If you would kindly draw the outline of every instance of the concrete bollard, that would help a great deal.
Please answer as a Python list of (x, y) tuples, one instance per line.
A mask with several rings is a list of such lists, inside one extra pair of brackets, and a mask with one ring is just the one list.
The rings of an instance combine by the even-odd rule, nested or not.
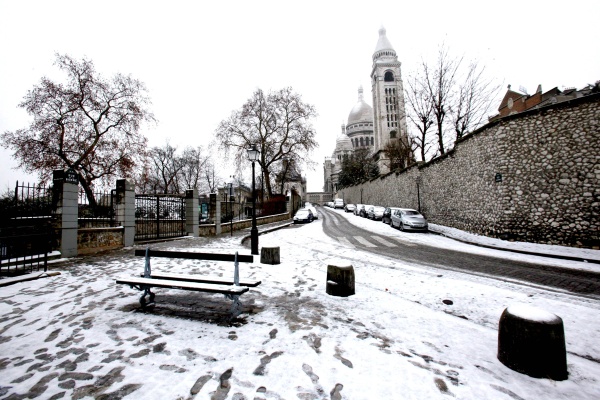
[(280, 264), (280, 247), (278, 246), (276, 247), (262, 247), (261, 250), (261, 263), (274, 265), (275, 264)]
[(343, 297), (347, 297), (355, 294), (355, 276), (353, 266), (346, 262), (337, 260), (328, 262), (327, 270), (326, 293), (333, 296)]
[(566, 349), (563, 322), (560, 317), (541, 309), (526, 305), (514, 305), (506, 308), (502, 314), (499, 322), (498, 343), (498, 359), (506, 366), (518, 372), (537, 378), (549, 378), (555, 380), (564, 380), (568, 377), (566, 357)]

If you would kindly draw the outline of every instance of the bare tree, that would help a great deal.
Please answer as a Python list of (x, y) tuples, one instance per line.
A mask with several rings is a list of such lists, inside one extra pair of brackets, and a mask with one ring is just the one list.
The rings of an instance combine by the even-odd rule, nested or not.
[(415, 150), (419, 152), (421, 161), (427, 161), (429, 152), (432, 147), (432, 139), (430, 133), (430, 129), (434, 123), (433, 116), (433, 104), (427, 94), (427, 89), (424, 85), (423, 80), (416, 76), (411, 79), (407, 80), (407, 84), (405, 94), (408, 110), (407, 115), (409, 120), (418, 131), (418, 135), (412, 136)]
[(170, 193), (178, 193), (181, 191), (178, 180), (178, 175), (183, 167), (180, 157), (176, 155), (177, 148), (166, 142), (164, 146), (151, 148), (148, 153), (152, 171), (151, 182), (154, 181), (154, 186), (155, 192)]
[(445, 143), (446, 129), (445, 124), (446, 118), (450, 111), (451, 105), (454, 100), (452, 96), (458, 70), (463, 58), (457, 59), (451, 58), (448, 53), (448, 49), (443, 45), (439, 48), (437, 61), (432, 69), (426, 62), (422, 62), (424, 85), (427, 91), (427, 95), (431, 103), (436, 127), (438, 150), (441, 155), (445, 154), (446, 150)]
[(29, 127), (0, 135), (2, 146), (12, 149), (20, 167), (29, 172), (38, 173), (42, 182), (47, 181), (53, 169), (70, 168), (74, 170), (90, 204), (95, 207), (93, 188), (96, 181), (107, 183), (109, 179), (117, 176), (128, 177), (132, 174), (136, 163), (145, 151), (147, 139), (139, 133), (141, 122), (155, 120), (147, 107), (150, 103), (143, 83), (129, 76), (118, 74), (107, 80), (96, 72), (92, 60), (76, 60), (67, 55), (56, 54), (56, 65), (68, 75), (65, 83), (56, 83), (45, 77), (41, 78), (41, 83), (28, 92), (20, 106), (35, 118)]
[(203, 174), (203, 179), (205, 183), (208, 188), (208, 193), (216, 193), (218, 183), (220, 179), (216, 172), (215, 166), (212, 160), (210, 159), (206, 162)]
[[(425, 162), (429, 151), (437, 148), (436, 154), (445, 154), (456, 141), (485, 121), (493, 100), (500, 87), (484, 75), (485, 69), (476, 62), (471, 62), (467, 68), (463, 70), (463, 57), (452, 57), (447, 47), (443, 44), (438, 51), (437, 59), (431, 67), (426, 61), (422, 61), (418, 72), (408, 82), (406, 93), (407, 102), (409, 106), (409, 118), (417, 129), (419, 134), (415, 136), (416, 147), (420, 150), (421, 159)], [(434, 128), (436, 140), (431, 140), (429, 133), (430, 127)]]
[(468, 132), (487, 120), (487, 116), (492, 105), (492, 101), (500, 90), (500, 86), (484, 76), (485, 68), (479, 66), (477, 62), (471, 62), (468, 67), (465, 75), (460, 81), (456, 97), (451, 108), (451, 117), (456, 140), (460, 139)]
[(222, 121), (216, 131), (216, 135), (220, 148), (227, 153), (232, 152), (238, 164), (246, 161), (248, 148), (255, 144), (260, 152), (260, 157), (258, 161), (262, 171), (262, 181), (266, 186), (268, 196), (272, 196), (273, 192), (271, 175), (276, 173), (284, 157), (299, 161), (305, 159), (307, 154), (318, 145), (314, 138), (316, 134), (310, 121), (317, 115), (313, 106), (302, 101), (301, 96), (288, 87), (275, 92), (265, 93), (258, 88), (249, 100), (238, 110), (234, 111), (228, 119)]
[(180, 181), (183, 186), (183, 189), (189, 189), (193, 188), (200, 189), (199, 185), (201, 180), (203, 171), (209, 160), (209, 156), (206, 154), (201, 146), (194, 148), (189, 146), (184, 149), (181, 159)]

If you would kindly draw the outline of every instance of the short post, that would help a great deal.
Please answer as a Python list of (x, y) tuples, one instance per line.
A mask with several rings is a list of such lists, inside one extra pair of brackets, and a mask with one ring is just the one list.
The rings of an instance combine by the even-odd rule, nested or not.
[(343, 297), (347, 297), (355, 294), (355, 278), (353, 266), (347, 262), (341, 260), (329, 261), (327, 268), (326, 289), (326, 293), (333, 296)]
[(134, 245), (136, 225), (135, 224), (135, 196), (134, 185), (131, 181), (124, 179), (119, 179), (116, 183), (117, 194), (116, 203), (116, 219), (118, 224), (124, 227), (123, 238), (123, 246), (128, 247)]
[(272, 264), (270, 265), (280, 264), (280, 248), (279, 246), (275, 247), (263, 247), (265, 246), (261, 247), (261, 260), (260, 262), (264, 264)]
[(53, 184), (55, 187), (57, 197), (58, 196), (56, 213), (59, 231), (61, 257), (75, 257), (78, 253), (78, 184), (76, 180), (72, 175), (72, 171), (55, 170), (53, 173)]
[(198, 193), (197, 189), (187, 189), (186, 192), (186, 198), (185, 202), (186, 206), (186, 231), (188, 235), (195, 237), (199, 237), (199, 206)]
[(566, 349), (563, 322), (560, 317), (541, 309), (526, 305), (517, 305), (506, 308), (502, 314), (499, 322), (498, 341), (498, 359), (506, 366), (518, 372), (537, 378), (549, 378), (555, 380), (564, 380), (568, 377), (566, 357)]

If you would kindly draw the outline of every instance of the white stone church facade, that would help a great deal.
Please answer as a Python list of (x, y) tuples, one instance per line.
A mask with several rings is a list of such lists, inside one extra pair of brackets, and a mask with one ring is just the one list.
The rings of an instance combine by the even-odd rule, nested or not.
[(372, 57), (373, 61), (371, 73), (371, 88), (373, 108), (364, 101), (362, 86), (358, 91), (358, 101), (349, 114), (347, 124), (342, 124), (341, 131), (336, 141), (336, 146), (331, 157), (326, 158), (324, 164), (324, 192), (335, 192), (343, 158), (359, 148), (367, 148), (378, 165), (380, 174), (388, 172), (388, 161), (384, 152), (384, 148), (390, 140), (407, 140), (407, 134), (401, 66), (395, 51), (386, 36), (386, 30), (382, 27), (379, 31), (379, 38)]

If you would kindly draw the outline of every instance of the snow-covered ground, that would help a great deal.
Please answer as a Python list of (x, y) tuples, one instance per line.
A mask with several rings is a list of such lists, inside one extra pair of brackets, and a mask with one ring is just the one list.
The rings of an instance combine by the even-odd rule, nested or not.
[[(55, 267), (62, 275), (0, 288), (0, 398), (20, 395), (44, 398), (122, 398), (169, 399), (444, 399), (451, 397), (466, 399), (600, 399), (600, 301), (589, 298), (425, 266), (416, 267), (405, 262), (346, 247), (322, 233), (322, 219), (300, 227), (278, 230), (260, 237), (260, 246), (280, 246), (281, 264), (241, 264), (241, 277), (263, 280), (261, 285), (243, 295), (244, 313), (232, 326), (225, 323), (230, 301), (219, 295), (157, 289), (157, 305), (153, 312), (139, 312), (137, 291), (114, 283), (116, 277), (142, 272), (144, 259), (133, 257), (131, 249), (96, 257), (87, 257)], [(556, 314), (564, 320), (569, 378), (564, 381), (532, 378), (507, 368), (497, 360), (497, 326), (502, 310), (509, 306), (528, 305)], [(510, 258), (513, 254), (459, 243), (443, 236), (401, 233), (379, 222), (370, 221), (339, 212), (354, 223), (381, 234), (398, 235), (402, 240), (434, 244), (438, 246)], [(326, 266), (333, 258), (352, 263), (356, 276), (356, 294), (345, 299), (325, 294)], [(223, 237), (209, 241), (201, 238), (175, 241), (159, 245), (162, 249), (250, 253), (240, 246), (240, 237)], [(231, 263), (152, 260), (153, 269), (177, 272), (234, 275)], [(554, 259), (546, 262), (579, 269), (587, 263)]]

